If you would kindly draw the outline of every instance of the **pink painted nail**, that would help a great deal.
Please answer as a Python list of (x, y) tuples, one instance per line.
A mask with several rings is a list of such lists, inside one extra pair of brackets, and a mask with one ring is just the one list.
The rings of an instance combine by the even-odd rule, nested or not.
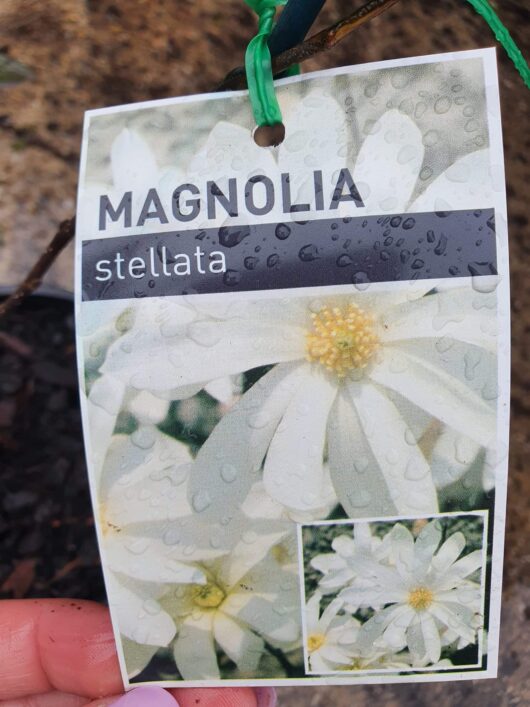
[(178, 707), (176, 700), (164, 689), (157, 687), (139, 687), (128, 693), (112, 704), (112, 707)]
[(277, 703), (277, 695), (275, 689), (271, 687), (260, 687), (255, 689), (256, 699), (257, 703), (257, 707), (276, 707)]

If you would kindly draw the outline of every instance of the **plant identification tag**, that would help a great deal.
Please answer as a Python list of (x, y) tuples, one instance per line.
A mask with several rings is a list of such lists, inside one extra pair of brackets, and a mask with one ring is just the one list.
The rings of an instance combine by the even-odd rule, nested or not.
[(495, 51), (481, 50), (347, 67), (278, 81), (277, 92), (286, 128), (286, 139), (278, 148), (258, 148), (251, 136), (252, 118), (245, 92), (185, 97), (91, 111), (85, 121), (77, 222), (77, 329), (84, 431), (96, 526), (124, 684), (201, 685), (349, 684), (468, 679), (496, 676), (506, 488), (509, 391), (509, 291), (506, 207)]

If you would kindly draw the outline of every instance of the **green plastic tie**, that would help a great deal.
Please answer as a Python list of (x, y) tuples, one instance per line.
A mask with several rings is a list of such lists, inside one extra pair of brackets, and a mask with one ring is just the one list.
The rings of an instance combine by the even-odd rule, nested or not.
[(484, 18), (493, 32), (496, 38), (501, 44), (521, 76), (526, 86), (530, 89), (530, 69), (525, 59), (508, 31), (492, 7), (487, 0), (468, 0), (475, 10), (478, 13)]
[(255, 120), (258, 126), (271, 126), (282, 122), (282, 114), (275, 94), (272, 70), (271, 54), (268, 45), (268, 39), (273, 28), (277, 6), (285, 5), (288, 0), (244, 0), (258, 15), (258, 32), (248, 45), (245, 56), (245, 66), (250, 100)]

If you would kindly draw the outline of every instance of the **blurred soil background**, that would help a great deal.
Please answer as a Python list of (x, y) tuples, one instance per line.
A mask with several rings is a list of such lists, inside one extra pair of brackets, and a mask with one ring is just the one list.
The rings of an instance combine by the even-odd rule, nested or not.
[[(0, 89), (0, 286), (18, 283), (54, 233), (58, 222), (74, 213), (79, 149), (84, 109), (211, 90), (231, 68), (242, 63), (245, 46), (254, 29), (254, 17), (240, 0), (33, 0), (0, 0), (0, 52), (30, 68), (33, 77), (17, 86)], [(46, 302), (33, 299), (0, 323), (0, 597), (71, 596), (104, 600), (87, 485), (78, 407), (72, 304), (67, 301)], [(513, 411), (500, 680), (470, 683), (328, 688), (286, 688), (279, 691), (283, 707), (438, 705), (489, 705), (513, 707), (530, 704), (529, 654), (530, 608), (530, 473), (530, 404), (529, 399), (530, 301), (528, 207), (530, 135), (530, 94), (503, 53), (499, 50), (511, 244), (513, 336)], [(486, 25), (464, 0), (403, 0), (391, 10), (354, 33), (337, 48), (304, 64), (305, 70), (494, 45)], [(528, 0), (499, 0), (494, 4), (527, 58), (530, 54)], [(72, 289), (72, 247), (59, 258), (46, 282)], [(348, 14), (356, 4), (346, 0), (329, 0), (317, 24), (319, 29)]]

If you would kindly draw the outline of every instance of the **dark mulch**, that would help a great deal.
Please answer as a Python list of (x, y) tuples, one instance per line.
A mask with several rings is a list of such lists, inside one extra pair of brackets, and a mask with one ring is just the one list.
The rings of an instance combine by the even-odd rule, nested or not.
[(33, 297), (0, 323), (0, 598), (71, 596), (101, 600), (105, 597), (93, 522), (84, 455), (76, 372), (73, 305), (67, 301)]

